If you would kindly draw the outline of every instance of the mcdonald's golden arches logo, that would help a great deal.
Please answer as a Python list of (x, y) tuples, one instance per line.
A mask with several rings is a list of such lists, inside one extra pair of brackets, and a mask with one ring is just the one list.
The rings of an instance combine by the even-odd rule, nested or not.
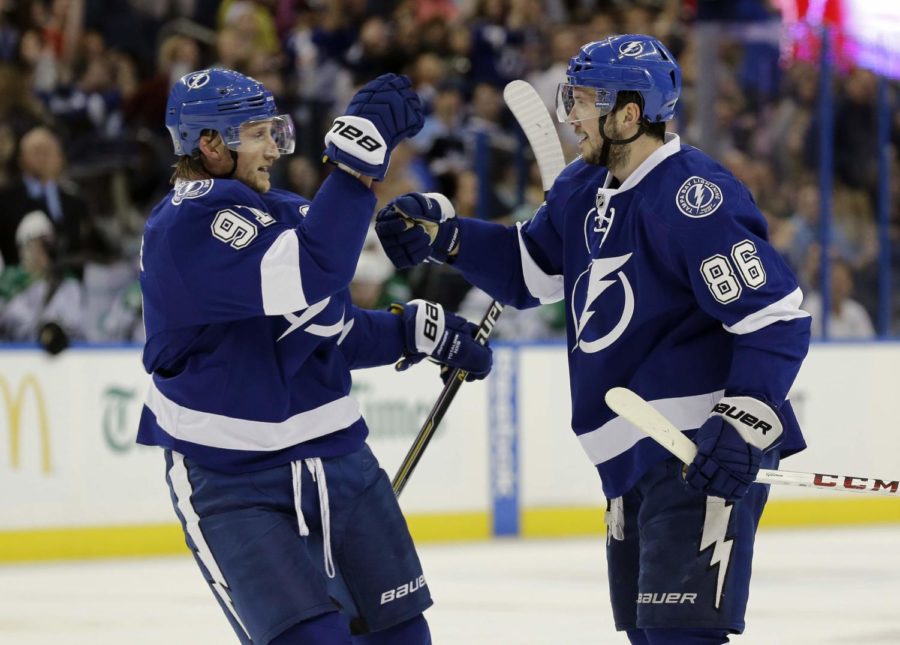
[(26, 374), (18, 383), (18, 388), (13, 388), (4, 376), (0, 375), (0, 395), (4, 404), (9, 451), (10, 466), (15, 470), (20, 469), (21, 454), (22, 414), (27, 391), (32, 393), (37, 415), (37, 429), (40, 442), (41, 470), (48, 475), (52, 471), (51, 458), (51, 451), (47, 411), (42, 389), (37, 379), (31, 374)]

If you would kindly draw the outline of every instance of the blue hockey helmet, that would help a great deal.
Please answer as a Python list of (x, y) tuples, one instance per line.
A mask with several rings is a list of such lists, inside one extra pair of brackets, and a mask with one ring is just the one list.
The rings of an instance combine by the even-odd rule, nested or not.
[(198, 148), (201, 133), (206, 130), (217, 131), (230, 149), (239, 151), (241, 126), (258, 122), (271, 123), (271, 133), (280, 153), (293, 153), (295, 140), (293, 124), (289, 115), (278, 114), (272, 93), (256, 80), (232, 70), (220, 69), (207, 69), (188, 73), (177, 81), (170, 92), (167, 104), (165, 124), (171, 135), (175, 153), (179, 156), (190, 155)]
[(574, 122), (607, 114), (614, 108), (618, 91), (636, 91), (643, 97), (643, 116), (651, 123), (664, 122), (673, 118), (675, 105), (679, 97), (681, 84), (681, 71), (675, 59), (660, 41), (651, 36), (636, 34), (610, 36), (606, 39), (585, 44), (570, 61), (567, 71), (567, 82), (559, 85), (557, 97), (557, 116), (560, 122)]

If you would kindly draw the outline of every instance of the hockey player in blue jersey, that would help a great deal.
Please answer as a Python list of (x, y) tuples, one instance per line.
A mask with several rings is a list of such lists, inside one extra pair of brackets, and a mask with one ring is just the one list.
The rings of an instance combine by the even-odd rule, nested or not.
[[(399, 197), (378, 213), (376, 229), (388, 255), (399, 268), (425, 260), (451, 262), (466, 278), (502, 302), (521, 308), (565, 299), (573, 429), (601, 477), (608, 504), (607, 560), (615, 624), (636, 645), (709, 645), (727, 642), (729, 633), (743, 632), (755, 530), (769, 491), (763, 485), (750, 485), (760, 467), (775, 468), (780, 458), (806, 447), (786, 396), (809, 347), (809, 317), (799, 308), (802, 298), (795, 277), (768, 242), (766, 224), (747, 189), (724, 167), (666, 130), (680, 93), (680, 68), (660, 41), (644, 35), (621, 35), (584, 45), (569, 65), (557, 98), (558, 116), (578, 134), (581, 156), (563, 171), (530, 221), (510, 227), (469, 218), (459, 219), (442, 203), (415, 193)], [(604, 392), (615, 386), (628, 387), (647, 399), (698, 444), (698, 456), (683, 474), (680, 462), (604, 405)]]
[(337, 166), (311, 201), (270, 187), (269, 172), (280, 155), (292, 152), (295, 140), (290, 117), (278, 114), (271, 93), (255, 80), (229, 70), (202, 70), (185, 75), (170, 91), (166, 120), (178, 156), (173, 189), (151, 213), (144, 234), (140, 263), (147, 338), (142, 361), (153, 379), (140, 422), (138, 442), (164, 447), (167, 479), (175, 509), (199, 567), (242, 644), (424, 645), (432, 641), (422, 611), (432, 604), (427, 584), (390, 482), (366, 444), (367, 426), (350, 394), (350, 369), (398, 362), (403, 368), (428, 356), (482, 379), (491, 367), (491, 352), (474, 340), (475, 325), (431, 303), (413, 301), (390, 312), (364, 311), (352, 305), (348, 290), (376, 203), (370, 183), (384, 178), (394, 145), (422, 128), (422, 110), (407, 78), (387, 74), (362, 87), (325, 137), (325, 159)]

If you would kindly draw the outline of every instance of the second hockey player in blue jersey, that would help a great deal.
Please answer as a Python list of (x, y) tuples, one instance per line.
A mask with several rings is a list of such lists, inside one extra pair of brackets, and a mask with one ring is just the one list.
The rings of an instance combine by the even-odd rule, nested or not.
[[(666, 130), (680, 93), (680, 69), (668, 50), (652, 36), (624, 35), (586, 44), (571, 61), (557, 98), (558, 118), (571, 124), (579, 138), (582, 156), (563, 171), (530, 221), (511, 227), (456, 216), (437, 201), (416, 193), (400, 197), (379, 213), (376, 227), (386, 252), (399, 267), (430, 260), (452, 262), (469, 280), (500, 301), (521, 308), (565, 299), (573, 429), (600, 476), (607, 500), (609, 582), (616, 624), (637, 645), (718, 644), (743, 631), (755, 532), (767, 495), (767, 486), (750, 485), (762, 464), (770, 468), (806, 446), (786, 396), (808, 350), (810, 319), (799, 307), (803, 297), (794, 276), (767, 240), (766, 223), (748, 190), (726, 168)], [(635, 390), (697, 442), (698, 455), (685, 474), (675, 458), (605, 406), (604, 394), (615, 385)]]
[(397, 308), (396, 313), (361, 310), (351, 303), (348, 290), (376, 203), (370, 183), (384, 178), (394, 145), (422, 128), (422, 107), (407, 78), (387, 74), (362, 87), (326, 136), (325, 158), (337, 166), (311, 201), (270, 187), (269, 171), (279, 156), (293, 151), (294, 139), (291, 118), (277, 113), (271, 93), (255, 80), (228, 70), (201, 70), (184, 76), (171, 90), (166, 119), (178, 158), (174, 188), (150, 214), (142, 241), (141, 274), (147, 339), (142, 360), (153, 378), (140, 423), (138, 442), (165, 448), (166, 476), (175, 508), (199, 567), (240, 641), (257, 644), (427, 645), (431, 639), (422, 611), (432, 603), (422, 569), (388, 478), (365, 443), (368, 429), (350, 392), (350, 370), (402, 361), (404, 366), (428, 356), (482, 379), (490, 371), (491, 351), (474, 340), (475, 325), (431, 303), (416, 301)]

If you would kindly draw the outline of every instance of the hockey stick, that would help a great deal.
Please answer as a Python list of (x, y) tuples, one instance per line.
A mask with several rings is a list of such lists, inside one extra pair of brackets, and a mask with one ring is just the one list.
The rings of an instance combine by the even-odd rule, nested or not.
[[(605, 396), (606, 403), (617, 414), (630, 422), (673, 454), (686, 464), (691, 464), (697, 452), (696, 445), (650, 404), (635, 393), (625, 388), (617, 387), (609, 390)], [(897, 495), (900, 488), (900, 481), (865, 477), (764, 469), (760, 469), (754, 483), (789, 485), (845, 492), (867, 493), (889, 495)]]
[[(456, 368), (451, 373), (439, 396), (430, 411), (423, 425), (394, 477), (392, 484), (395, 495), (399, 496), (446, 412), (467, 375), (466, 371)], [(480, 323), (475, 337), (482, 345), (486, 344), (496, 322), (505, 306), (494, 300)]]
[[(524, 132), (538, 164), (544, 191), (548, 191), (566, 164), (553, 121), (546, 107), (533, 87), (525, 81), (516, 80), (509, 83), (504, 90), (504, 99)], [(424, 423), (393, 479), (392, 484), (395, 495), (399, 496), (446, 412), (467, 375), (466, 371), (454, 369)], [(479, 326), (475, 339), (482, 343), (486, 343), (504, 307), (500, 302), (493, 299)]]

